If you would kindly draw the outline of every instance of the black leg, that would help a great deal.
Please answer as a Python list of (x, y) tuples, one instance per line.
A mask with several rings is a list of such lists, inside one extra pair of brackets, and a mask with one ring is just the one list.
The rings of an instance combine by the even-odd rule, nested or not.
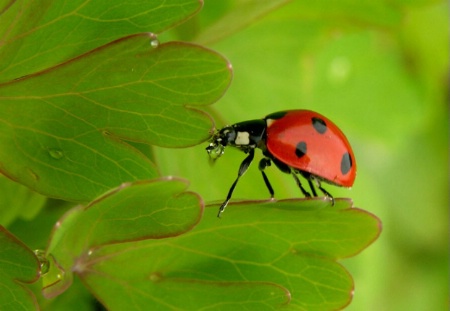
[(326, 190), (322, 187), (320, 182), (321, 181), (317, 180), (316, 181), (318, 185), (318, 187), (324, 195), (330, 198), (332, 202), (332, 206), (334, 206), (335, 202), (334, 197)]
[(315, 197), (317, 197), (317, 193), (313, 183), (312, 182), (311, 178), (308, 178), (308, 183), (310, 187), (312, 194)]
[(263, 158), (259, 163), (259, 168), (261, 172), (266, 186), (269, 191), (271, 198), (274, 198), (274, 191), (267, 176), (264, 171), (266, 167), (271, 165), (271, 163), (270, 159), (266, 158)]
[(217, 217), (219, 217), (220, 219), (221, 214), (225, 209), (231, 198), (233, 192), (239, 179), (247, 170), (253, 160), (254, 156), (254, 149), (250, 149), (249, 154), (243, 161), (240, 166), (238, 173), (238, 175), (236, 179), (232, 185), (225, 200), (220, 207)]
[(298, 186), (305, 197), (311, 197), (311, 194), (305, 190), (296, 174), (295, 173), (293, 170), (291, 174), (293, 176), (297, 184), (297, 186)]
[[(312, 193), (314, 197), (318, 197), (317, 192), (315, 188), (317, 187), (325, 196), (330, 198), (332, 202), (333, 207), (334, 205), (334, 197), (326, 190), (321, 186), (321, 183), (319, 179), (309, 173), (305, 172), (298, 172), (306, 179), (307, 179)], [(307, 192), (305, 190), (302, 186), (299, 179), (295, 174), (295, 171), (293, 171), (292, 174), (301, 190), (306, 197), (311, 197), (311, 195)]]

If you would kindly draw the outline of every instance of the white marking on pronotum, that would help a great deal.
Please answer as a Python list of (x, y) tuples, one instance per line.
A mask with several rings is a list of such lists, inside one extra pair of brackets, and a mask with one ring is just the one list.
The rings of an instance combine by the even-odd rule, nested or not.
[(237, 136), (235, 140), (235, 144), (238, 145), (249, 145), (250, 142), (249, 137), (249, 133), (247, 132), (237, 132)]
[(266, 119), (267, 128), (268, 126), (269, 128), (272, 124), (273, 123), (277, 120), (275, 119)]

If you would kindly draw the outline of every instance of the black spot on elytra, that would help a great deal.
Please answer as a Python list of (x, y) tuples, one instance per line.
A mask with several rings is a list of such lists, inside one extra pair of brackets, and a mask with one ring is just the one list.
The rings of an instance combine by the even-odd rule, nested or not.
[(348, 173), (352, 167), (352, 160), (350, 155), (347, 151), (342, 157), (341, 162), (341, 173), (344, 175)]
[(323, 134), (327, 131), (327, 126), (324, 120), (320, 118), (316, 117), (313, 117), (312, 120), (312, 124), (314, 128), (318, 133)]
[(307, 147), (306, 143), (302, 141), (303, 142), (299, 142), (296, 146), (296, 148), (295, 152), (296, 156), (300, 158), (304, 156), (307, 152)]

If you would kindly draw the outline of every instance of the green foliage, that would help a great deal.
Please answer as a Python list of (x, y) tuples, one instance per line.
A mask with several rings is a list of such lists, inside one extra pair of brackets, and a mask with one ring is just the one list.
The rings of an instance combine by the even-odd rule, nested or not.
[[(202, 221), (191, 231), (187, 232), (198, 219), (200, 210), (195, 196), (191, 194), (173, 196), (183, 184), (166, 181), (157, 183), (139, 184), (118, 190), (99, 199), (91, 206), (73, 211), (65, 217), (54, 233), (48, 252), (59, 261), (60, 273), (49, 273), (51, 278), (44, 277), (44, 283), (50, 284), (44, 293), (50, 297), (59, 292), (73, 269), (83, 281), (110, 310), (122, 310), (128, 306), (140, 309), (150, 305), (157, 309), (193, 309), (218, 307), (228, 309), (274, 309), (284, 304), (300, 309), (315, 310), (330, 310), (342, 307), (349, 303), (354, 284), (347, 271), (334, 260), (354, 255), (374, 240), (378, 236), (379, 221), (371, 215), (358, 209), (351, 209), (351, 201), (338, 201), (333, 209), (328, 201), (315, 199), (305, 203), (298, 200), (268, 203), (244, 204), (233, 204), (227, 216), (229, 220), (220, 222)], [(205, 211), (204, 219), (214, 219), (217, 212), (217, 205)], [(117, 243), (142, 239), (144, 241), (129, 243)], [(137, 210), (129, 210), (131, 205)], [(64, 276), (55, 279), (55, 275)]]
[(12, 2), (3, 1), (0, 8), (2, 27), (0, 31), (2, 42), (0, 49), (1, 62), (0, 67), (2, 74), (0, 81), (5, 82), (44, 70), (69, 60), (113, 41), (135, 33), (149, 32), (158, 33), (184, 20), (200, 9), (201, 2), (190, 0), (150, 1), (139, 1), (133, 4), (125, 2), (112, 6), (110, 2), (103, 0), (92, 2), (87, 2), (79, 0), (56, 3), (50, 0), (44, 0), (37, 3), (30, 1), (23, 0)]
[(155, 49), (150, 48), (150, 38), (146, 35), (136, 35), (116, 41), (67, 63), (1, 86), (2, 102), (0, 113), (2, 117), (0, 142), (4, 148), (0, 153), (0, 162), (9, 164), (2, 169), (6, 175), (45, 195), (73, 201), (88, 202), (97, 196), (122, 182), (144, 179), (158, 176), (156, 167), (144, 156), (123, 140), (164, 146), (179, 147), (191, 145), (207, 139), (212, 120), (207, 115), (190, 107), (211, 103), (222, 95), (228, 84), (230, 75), (225, 59), (200, 47), (181, 43), (166, 43)]
[(21, 242), (4, 228), (0, 225), (0, 243), (1, 247), (0, 252), (0, 284), (3, 289), (0, 295), (0, 307), (4, 310), (32, 310), (36, 308), (36, 304), (30, 292), (23, 285), (23, 283), (30, 283), (36, 281), (39, 277), (39, 262), (35, 255)]
[(45, 289), (44, 294), (48, 297), (53, 297), (69, 286), (72, 281), (72, 271), (83, 274), (93, 250), (105, 245), (123, 243), (130, 241), (153, 239), (164, 239), (181, 234), (191, 229), (199, 220), (202, 213), (202, 207), (197, 196), (191, 193), (181, 193), (186, 184), (181, 181), (170, 179), (155, 181), (141, 181), (133, 183), (125, 184), (97, 199), (85, 207), (81, 206), (71, 209), (60, 221), (53, 233), (47, 251), (47, 256), (55, 260), (58, 265), (52, 265), (49, 273), (45, 275), (43, 281)]
[[(104, 1), (75, 1), (65, 2), (20, 0), (0, 3), (0, 172), (4, 175), (0, 179), (0, 241), (1, 309), (71, 310), (75, 304), (84, 310), (94, 310), (95, 298), (109, 309), (211, 310), (333, 310), (345, 308), (356, 296), (349, 309), (366, 310), (375, 305), (384, 310), (433, 310), (448, 292), (435, 289), (447, 269), (446, 226), (443, 222), (448, 203), (448, 178), (442, 165), (448, 158), (448, 117), (443, 86), (448, 69), (448, 5), (433, 1), (275, 1), (244, 0), (206, 1), (203, 11), (199, 0), (127, 1), (114, 5)], [(261, 199), (268, 195), (257, 169), (252, 166), (237, 188), (222, 220), (216, 219), (217, 205), (209, 202), (223, 199), (244, 155), (229, 149), (214, 167), (208, 167), (204, 144), (215, 126), (209, 113), (219, 125), (260, 117), (281, 109), (311, 108), (327, 115), (344, 130), (355, 150), (359, 171), (352, 193), (355, 203), (382, 216), (385, 230), (378, 244), (346, 263), (352, 274), (337, 261), (356, 255), (378, 238), (382, 222), (372, 214), (354, 207), (351, 199), (337, 199), (334, 207), (326, 200), (237, 201), (238, 197)], [(278, 198), (300, 196), (297, 188), (288, 176), (267, 170)], [(350, 195), (347, 189), (328, 189), (336, 197)], [(228, 91), (232, 62), (234, 81)], [(216, 110), (207, 107), (219, 99)], [(30, 249), (44, 249), (35, 255)], [(428, 276), (416, 282), (416, 276)]]
[(29, 189), (2, 176), (0, 176), (0, 189), (2, 189), (2, 197), (0, 201), (0, 223), (4, 226), (8, 225), (18, 217), (30, 220), (36, 217), (39, 212), (46, 202), (46, 197), (34, 192), (29, 191)]

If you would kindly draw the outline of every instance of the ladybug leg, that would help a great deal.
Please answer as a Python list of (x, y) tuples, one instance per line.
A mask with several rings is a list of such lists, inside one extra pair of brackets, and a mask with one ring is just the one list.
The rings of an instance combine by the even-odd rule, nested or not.
[(305, 190), (295, 172), (296, 171), (292, 171), (292, 175), (294, 178), (298, 187), (299, 187), (301, 191), (305, 197), (311, 197), (311, 194)]
[(275, 158), (272, 158), (273, 161), (278, 168), (283, 172), (289, 174), (291, 174), (295, 180), (297, 185), (298, 186), (305, 197), (311, 197), (311, 194), (305, 190), (296, 174), (298, 171), (292, 168), (280, 161)]
[(220, 207), (219, 210), (217, 217), (220, 218), (222, 212), (224, 211), (230, 200), (233, 192), (239, 179), (247, 170), (253, 160), (254, 156), (254, 149), (250, 149), (249, 151), (249, 155), (245, 158), (241, 164), (239, 169), (237, 178), (236, 179), (232, 185), (225, 200)]
[(271, 162), (269, 158), (263, 158), (259, 163), (259, 169), (261, 172), (266, 186), (269, 191), (271, 198), (274, 198), (274, 191), (267, 176), (264, 171), (266, 167), (271, 165)]
[(314, 196), (317, 196), (315, 191), (313, 182), (315, 183), (317, 187), (325, 196), (330, 198), (332, 202), (332, 206), (334, 206), (334, 197), (326, 190), (322, 187), (321, 182), (321, 181), (314, 176), (310, 175), (308, 177), (304, 176), (309, 179), (308, 180), (311, 188), (314, 194)]
[(319, 191), (320, 189), (322, 193), (326, 196), (330, 198), (332, 203), (332, 206), (334, 206), (335, 202), (334, 197), (326, 190), (322, 187), (320, 182), (321, 181), (317, 180), (316, 181), (318, 185)]
[(310, 187), (312, 194), (315, 197), (317, 197), (317, 193), (313, 183), (312, 182), (311, 178), (306, 179), (308, 180), (308, 183)]

